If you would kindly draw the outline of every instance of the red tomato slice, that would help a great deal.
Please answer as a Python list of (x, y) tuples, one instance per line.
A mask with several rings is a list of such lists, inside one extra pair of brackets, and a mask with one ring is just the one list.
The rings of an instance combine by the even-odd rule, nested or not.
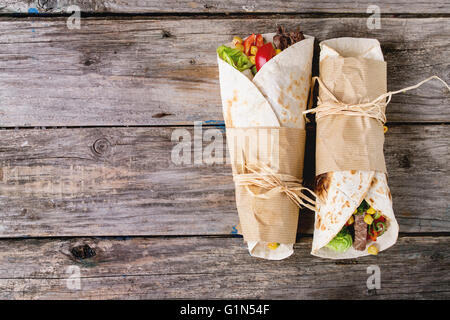
[(271, 59), (274, 55), (274, 49), (272, 43), (268, 43), (259, 48), (258, 50), (255, 57), (255, 62), (257, 71), (259, 71), (264, 64)]
[(264, 44), (264, 40), (262, 35), (260, 34), (259, 33), (256, 37), (256, 46), (259, 48), (263, 46)]

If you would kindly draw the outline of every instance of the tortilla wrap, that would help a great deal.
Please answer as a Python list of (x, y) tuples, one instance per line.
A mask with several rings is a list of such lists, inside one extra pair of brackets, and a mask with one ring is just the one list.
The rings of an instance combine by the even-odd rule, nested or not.
[[(305, 129), (305, 122), (302, 112), (306, 110), (310, 87), (314, 38), (306, 35), (304, 39), (287, 48), (267, 62), (256, 74), (252, 80), (218, 57), (220, 84), (224, 120), (227, 128), (248, 128), (269, 127), (278, 128), (283, 127)], [(243, 231), (244, 239), (248, 244), (249, 253), (253, 256), (273, 260), (285, 259), (293, 253), (293, 244), (296, 232), (292, 237), (292, 243), (282, 243), (275, 249), (268, 248), (267, 243), (280, 241), (246, 239), (245, 229)], [(263, 34), (265, 42), (271, 42), (275, 33)], [(249, 212), (243, 212), (238, 203), (238, 210), (243, 230), (242, 215)], [(298, 207), (296, 217), (291, 222), (297, 229), (298, 219)], [(300, 141), (303, 149), (302, 158), (304, 153), (304, 141)], [(291, 201), (286, 197), (285, 201)]]
[[(393, 245), (397, 240), (399, 229), (392, 207), (392, 199), (388, 184), (386, 172), (371, 170), (357, 170), (357, 164), (354, 170), (331, 171), (318, 175), (316, 190), (317, 195), (313, 243), (311, 254), (319, 257), (337, 259), (355, 258), (368, 255), (367, 248), (374, 243), (380, 252)], [(359, 251), (351, 247), (342, 254), (324, 246), (332, 240), (343, 227), (361, 203), (364, 198), (371, 206), (385, 217), (387, 227), (385, 233), (378, 237), (376, 242), (368, 240), (364, 251)], [(320, 43), (320, 62), (329, 59), (351, 57), (384, 61), (383, 55), (378, 41), (374, 39), (348, 38), (338, 38), (324, 41)], [(352, 99), (360, 102), (368, 97), (363, 96), (366, 92), (357, 91), (364, 86), (354, 86), (343, 92), (342, 88), (336, 89), (339, 93), (334, 92), (333, 82), (326, 79), (328, 89), (341, 99), (345, 103), (356, 103)], [(339, 121), (340, 117), (352, 117), (343, 115), (333, 115), (322, 118), (330, 122), (330, 117), (334, 117), (333, 121)], [(317, 139), (322, 139), (319, 130), (320, 126), (318, 121)], [(378, 120), (365, 118), (366, 122), (374, 123)], [(363, 118), (353, 117), (355, 123)], [(358, 73), (359, 71), (356, 67), (353, 72)], [(384, 169), (384, 157), (377, 157), (382, 159)], [(316, 159), (321, 156), (317, 152)], [(327, 130), (334, 130), (330, 126)]]

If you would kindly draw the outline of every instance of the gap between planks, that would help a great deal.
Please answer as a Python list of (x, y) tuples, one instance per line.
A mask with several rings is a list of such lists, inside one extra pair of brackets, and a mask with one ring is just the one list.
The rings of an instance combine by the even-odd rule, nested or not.
[[(195, 124), (141, 124), (139, 125), (96, 125), (74, 126), (19, 126), (21, 127), (8, 126), (0, 127), (0, 130), (47, 130), (70, 129), (74, 129), (117, 128), (170, 128), (170, 127), (191, 129), (195, 127)], [(429, 125), (446, 125), (450, 124), (450, 121), (420, 121), (398, 122), (394, 121), (390, 122), (389, 121), (384, 124), (387, 126), (393, 125), (397, 126), (422, 125), (424, 126)], [(226, 128), (222, 119), (218, 120), (200, 121), (203, 128), (219, 128), (226, 130)], [(310, 127), (308, 129), (312, 130), (310, 123), (306, 125)], [(218, 124), (210, 124), (211, 121)]]
[[(130, 0), (126, 2), (115, 0), (85, 1), (77, 3), (82, 12), (99, 13), (143, 13), (172, 14), (176, 13), (193, 14), (230, 14), (235, 13), (239, 14), (276, 13), (285, 14), (303, 12), (325, 13), (336, 14), (344, 13), (355, 14), (365, 14), (374, 3), (369, 0), (346, 2), (326, 1), (314, 2), (303, 0), (261, 0), (257, 2), (253, 2), (238, 0), (230, 0), (225, 2), (220, 0), (204, 0), (200, 1), (184, 0), (164, 1), (152, 0), (146, 1)], [(413, 4), (406, 0), (380, 0), (376, 4), (381, 13), (396, 14), (404, 13), (427, 14), (433, 14), (450, 11), (450, 7), (447, 2), (440, 0), (429, 2), (417, 2)], [(74, 2), (65, 0), (55, 1), (45, 1), (30, 0), (26, 1), (6, 1), (0, 11), (5, 12), (28, 12), (29, 8), (35, 8), (36, 11), (53, 13), (64, 12)]]
[[(150, 12), (144, 13), (119, 13), (101, 12), (95, 13), (81, 11), (81, 19), (97, 19), (99, 20), (116, 18), (121, 20), (146, 19), (171, 19), (175, 18), (186, 19), (206, 19), (210, 20), (215, 19), (258, 19), (286, 17), (303, 18), (367, 18), (371, 14), (357, 13), (297, 12), (290, 12), (284, 13), (274, 12), (224, 13), (154, 13)], [(450, 13), (405, 13), (380, 13), (380, 18), (403, 19), (450, 18)], [(19, 19), (40, 18), (44, 19), (59, 18), (67, 18), (73, 14), (67, 13), (40, 13), (36, 14), (20, 13), (4, 13), (0, 12), (0, 20), (5, 19)]]
[[(184, 238), (188, 239), (192, 238), (219, 239), (244, 239), (240, 235), (222, 234), (207, 235), (209, 234), (176, 235), (119, 235), (112, 235), (104, 236), (100, 235), (80, 236), (33, 236), (11, 237), (0, 237), (0, 243), (6, 241), (40, 240), (50, 240), (48, 241), (59, 240), (69, 241), (74, 240), (115, 240), (126, 241), (136, 239), (175, 239)], [(399, 232), (398, 238), (425, 238), (429, 237), (433, 238), (450, 237), (450, 232), (435, 232), (431, 231), (429, 232)], [(313, 233), (298, 233), (296, 243), (303, 239), (313, 238)]]

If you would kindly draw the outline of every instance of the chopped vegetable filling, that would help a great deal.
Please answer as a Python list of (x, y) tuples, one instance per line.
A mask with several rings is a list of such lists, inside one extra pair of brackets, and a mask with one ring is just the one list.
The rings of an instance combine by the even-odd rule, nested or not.
[(291, 32), (286, 32), (285, 28), (281, 26), (278, 26), (277, 33), (273, 38), (273, 43), (269, 42), (265, 43), (263, 36), (260, 34), (252, 34), (244, 40), (238, 36), (234, 36), (232, 42), (233, 48), (223, 45), (218, 48), (217, 52), (220, 58), (238, 70), (245, 73), (246, 69), (251, 69), (252, 74), (254, 75), (261, 69), (263, 65), (275, 56), (291, 45), (304, 39), (303, 33), (299, 30)]
[[(381, 213), (371, 206), (364, 200), (363, 200), (360, 205), (353, 214), (347, 221), (342, 230), (325, 246), (337, 252), (341, 253), (347, 251), (352, 245), (357, 250), (362, 251), (366, 250), (367, 242), (368, 241), (376, 242), (378, 237), (384, 234), (387, 228), (386, 219)], [(367, 249), (367, 253), (375, 255), (378, 253), (378, 248), (372, 244)], [(350, 237), (350, 241), (346, 238)], [(346, 237), (344, 242), (344, 237)]]

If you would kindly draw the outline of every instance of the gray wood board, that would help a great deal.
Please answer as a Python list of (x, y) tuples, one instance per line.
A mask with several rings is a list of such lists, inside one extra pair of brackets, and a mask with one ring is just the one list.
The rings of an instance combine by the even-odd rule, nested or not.
[[(203, 298), (312, 299), (450, 299), (450, 264), (449, 237), (401, 237), (394, 246), (375, 257), (369, 256), (354, 260), (327, 260), (310, 256), (311, 238), (301, 238), (294, 248), (295, 254), (283, 261), (271, 261), (250, 257), (240, 238), (190, 237), (184, 238), (83, 239), (40, 239), (0, 240), (0, 299), (147, 299), (180, 298), (199, 299)], [(368, 289), (367, 282), (373, 271), (368, 270), (368, 266), (378, 266), (380, 270), (381, 289)], [(76, 290), (77, 281), (73, 279), (78, 273), (80, 277), (80, 289)], [(80, 246), (86, 246), (86, 250), (80, 250)]]
[[(128, 18), (82, 19), (80, 30), (67, 29), (65, 18), (36, 18), (20, 19), (0, 18), (0, 127), (28, 126), (162, 125), (190, 125), (195, 121), (222, 121), (222, 116), (215, 49), (219, 45), (227, 42), (235, 35), (244, 35), (254, 32), (274, 32), (276, 22), (291, 27), (300, 24), (305, 32), (320, 40), (345, 36), (376, 38), (380, 40), (388, 65), (388, 88), (394, 91), (413, 84), (435, 74), (449, 82), (450, 60), (450, 18), (405, 19), (383, 18), (381, 29), (368, 29), (365, 18), (307, 18), (274, 16), (239, 19), (190, 19), (176, 18), (164, 19)], [(449, 103), (450, 95), (440, 82), (433, 81), (416, 90), (394, 96), (388, 108), (388, 122), (448, 122), (450, 118)]]
[[(0, 130), (1, 141), (0, 154), (0, 237), (44, 236), (137, 235), (212, 235), (229, 234), (238, 221), (230, 166), (226, 164), (205, 164), (212, 156), (205, 155), (203, 164), (178, 165), (171, 161), (172, 148), (179, 143), (170, 141), (173, 133), (175, 138), (184, 132), (192, 136), (192, 128), (172, 127), (150, 127), (146, 128), (92, 128)], [(385, 152), (395, 212), (402, 232), (438, 232), (450, 230), (449, 207), (450, 192), (449, 157), (449, 125), (391, 125), (386, 135)], [(314, 139), (308, 139), (304, 178), (314, 177)], [(309, 212), (301, 212), (300, 229), (302, 233), (312, 233), (313, 215)], [(195, 140), (192, 147), (192, 160), (194, 152), (201, 151), (201, 141)], [(223, 128), (205, 127), (204, 129), (222, 133)], [(227, 155), (224, 144), (220, 144), (217, 151)], [(204, 147), (211, 143), (204, 140)]]

